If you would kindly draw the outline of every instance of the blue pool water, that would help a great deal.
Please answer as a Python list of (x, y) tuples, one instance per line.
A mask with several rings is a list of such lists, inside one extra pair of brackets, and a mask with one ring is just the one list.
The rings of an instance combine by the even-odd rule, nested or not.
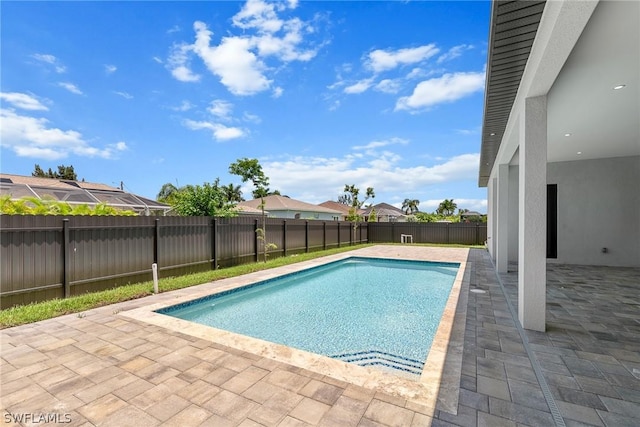
[(202, 324), (363, 365), (380, 365), (415, 374), (420, 374), (437, 328), (460, 264), (363, 258), (354, 257), (294, 273), (163, 309), (158, 312)]

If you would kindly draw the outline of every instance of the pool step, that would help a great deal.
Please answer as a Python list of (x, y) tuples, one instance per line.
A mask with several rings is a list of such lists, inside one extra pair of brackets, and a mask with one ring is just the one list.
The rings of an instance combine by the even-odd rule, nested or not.
[(413, 359), (407, 358), (389, 353), (373, 350), (368, 351), (361, 351), (349, 353), (345, 353), (331, 356), (333, 358), (341, 360), (345, 362), (352, 363), (362, 366), (379, 366), (393, 369), (409, 373), (415, 375), (421, 375), (425, 363)]

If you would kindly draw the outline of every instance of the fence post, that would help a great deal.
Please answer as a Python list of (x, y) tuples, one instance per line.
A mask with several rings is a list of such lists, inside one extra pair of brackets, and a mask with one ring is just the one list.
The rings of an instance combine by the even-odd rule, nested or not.
[(286, 219), (283, 219), (283, 256), (286, 257), (287, 255), (287, 223)]
[(326, 242), (326, 222), (327, 221), (323, 222), (323, 250), (326, 250), (327, 247)]
[(307, 219), (305, 222), (305, 247), (306, 253), (309, 253), (309, 222)]
[(258, 219), (255, 219), (254, 228), (254, 236), (255, 256), (255, 263), (259, 262), (259, 247), (258, 230), (259, 226), (258, 223)]
[(391, 222), (392, 228), (392, 242), (396, 243), (396, 237), (395, 222)]
[(70, 289), (70, 268), (71, 264), (70, 259), (70, 242), (69, 223), (69, 219), (64, 218), (62, 223), (63, 241), (63, 249), (62, 247), (64, 263), (63, 264), (63, 276), (64, 294), (64, 298), (67, 298), (71, 296)]
[(450, 244), (450, 224), (452, 223), (446, 223), (446, 230), (447, 244)]
[(475, 226), (475, 239), (476, 245), (480, 245), (479, 238), (479, 223), (476, 222)]
[(153, 262), (158, 265), (159, 257), (159, 242), (160, 234), (159, 232), (160, 228), (160, 224), (159, 226), (160, 219), (156, 218), (154, 222), (154, 235), (153, 256)]
[(337, 231), (338, 229), (337, 238), (337, 247), (340, 248), (340, 234), (341, 224), (339, 220), (338, 222)]
[(213, 269), (216, 270), (218, 269), (217, 249), (217, 236), (218, 222), (216, 217), (214, 217), (212, 223), (212, 249)]
[(362, 244), (362, 223), (359, 228), (359, 235), (358, 244)]

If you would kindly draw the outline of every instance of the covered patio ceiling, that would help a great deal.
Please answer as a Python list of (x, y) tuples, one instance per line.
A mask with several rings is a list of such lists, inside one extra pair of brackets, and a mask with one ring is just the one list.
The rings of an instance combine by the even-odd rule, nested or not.
[[(633, 1), (621, 1), (601, 0), (597, 6), (548, 94), (548, 161), (553, 162), (636, 155), (640, 155), (640, 3)], [(523, 63), (528, 59), (539, 22), (544, 17), (545, 2), (523, 1), (510, 2), (496, 1), (493, 6), (488, 64), (479, 179), (479, 186), (486, 186), (501, 145), (510, 144), (514, 148), (505, 152), (513, 154), (517, 145), (517, 135), (504, 135), (521, 78), (525, 70)]]

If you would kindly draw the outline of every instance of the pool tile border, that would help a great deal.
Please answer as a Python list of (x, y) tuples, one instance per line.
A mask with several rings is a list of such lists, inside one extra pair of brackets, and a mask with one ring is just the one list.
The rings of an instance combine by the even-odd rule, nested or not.
[[(460, 379), (464, 329), (464, 322), (454, 322), (455, 318), (461, 315), (460, 305), (466, 311), (466, 304), (458, 304), (460, 296), (465, 296), (469, 286), (469, 270), (467, 266), (468, 249), (449, 249), (443, 259), (427, 259), (431, 251), (415, 251), (421, 247), (409, 246), (390, 246), (381, 252), (380, 247), (366, 248), (291, 265), (249, 274), (172, 292), (175, 299), (118, 313), (133, 319), (183, 333), (308, 370), (334, 379), (406, 399), (411, 402), (428, 408), (433, 415), (437, 404), (457, 411), (458, 396), (455, 391)], [(355, 256), (369, 258), (404, 259), (408, 260), (459, 263), (460, 267), (455, 279), (422, 374), (418, 382), (373, 368), (359, 366), (328, 357), (198, 324), (161, 314), (156, 311), (221, 292), (225, 292), (292, 273)]]

